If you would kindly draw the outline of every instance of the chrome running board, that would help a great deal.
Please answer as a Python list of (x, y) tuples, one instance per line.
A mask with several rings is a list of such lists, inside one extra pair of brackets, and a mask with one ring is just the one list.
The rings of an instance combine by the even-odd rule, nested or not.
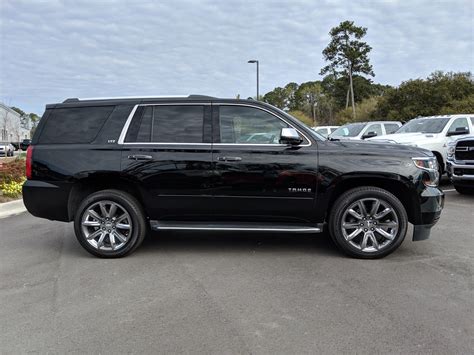
[(322, 232), (322, 225), (287, 224), (265, 223), (243, 222), (239, 223), (233, 222), (199, 222), (177, 221), (161, 221), (151, 220), (150, 225), (151, 229), (156, 231), (165, 230), (173, 230), (220, 231), (240, 231), (263, 232), (276, 232), (299, 233), (318, 233)]

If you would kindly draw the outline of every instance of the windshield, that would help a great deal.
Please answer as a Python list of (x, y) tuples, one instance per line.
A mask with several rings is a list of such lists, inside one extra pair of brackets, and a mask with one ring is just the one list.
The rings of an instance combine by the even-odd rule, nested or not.
[(444, 128), (448, 122), (450, 118), (448, 117), (442, 117), (444, 118), (428, 119), (427, 118), (413, 119), (408, 122), (394, 133), (440, 133)]
[(330, 136), (334, 138), (335, 137), (354, 137), (358, 135), (362, 130), (365, 127), (365, 123), (351, 123), (353, 124), (348, 124), (340, 127), (333, 132)]

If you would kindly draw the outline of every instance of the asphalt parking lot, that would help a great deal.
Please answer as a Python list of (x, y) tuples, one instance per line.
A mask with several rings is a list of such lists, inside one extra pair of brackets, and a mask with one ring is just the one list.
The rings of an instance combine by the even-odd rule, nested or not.
[(169, 233), (150, 236), (136, 253), (123, 259), (105, 260), (94, 258), (83, 250), (74, 237), (72, 225), (37, 219), (25, 213), (0, 220), (0, 353), (50, 352), (137, 353), (254, 353), (258, 354), (349, 353), (471, 353), (474, 348), (474, 294), (473, 290), (474, 250), (474, 198), (458, 194), (445, 184), (446, 200), (444, 213), (428, 241), (412, 242), (408, 236), (398, 251), (382, 260), (368, 261), (351, 259), (341, 255), (326, 236), (201, 233)]

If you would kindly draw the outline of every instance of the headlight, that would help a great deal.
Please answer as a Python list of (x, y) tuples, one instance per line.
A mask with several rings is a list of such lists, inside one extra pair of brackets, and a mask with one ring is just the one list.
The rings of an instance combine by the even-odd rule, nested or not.
[(434, 187), (438, 186), (439, 181), (439, 177), (438, 164), (436, 157), (419, 157), (421, 158), (415, 157), (417, 158), (412, 158), (414, 165), (418, 168), (424, 171), (422, 178), (423, 182), (425, 186)]
[(412, 158), (415, 165), (416, 166), (421, 169), (432, 170), (437, 170), (438, 168), (438, 166), (436, 158), (432, 157), (434, 158), (425, 157), (427, 158), (422, 157), (424, 158)]
[(453, 146), (449, 146), (447, 150), (447, 153), (448, 157), (452, 157), (454, 155), (455, 151), (455, 147)]
[(455, 148), (456, 144), (454, 143), (449, 143), (448, 145), (447, 152), (447, 156), (451, 158), (452, 157), (453, 157), (455, 152)]

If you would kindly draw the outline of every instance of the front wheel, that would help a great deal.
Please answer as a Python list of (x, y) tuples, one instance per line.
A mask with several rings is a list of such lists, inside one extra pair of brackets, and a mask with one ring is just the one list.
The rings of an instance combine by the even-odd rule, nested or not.
[(121, 257), (131, 253), (141, 244), (145, 237), (147, 231), (144, 213), (138, 201), (131, 195), (122, 191), (116, 190), (103, 190), (90, 195), (81, 203), (76, 214), (74, 222), (75, 234), (80, 244), (90, 253), (98, 257), (111, 258)]
[(384, 257), (398, 248), (403, 241), (407, 232), (408, 219), (406, 211), (402, 203), (391, 193), (383, 189), (369, 186), (352, 189), (344, 193), (337, 199), (332, 208), (329, 219), (329, 228), (331, 236), (337, 246), (347, 254), (353, 257), (367, 259), (372, 259)]

